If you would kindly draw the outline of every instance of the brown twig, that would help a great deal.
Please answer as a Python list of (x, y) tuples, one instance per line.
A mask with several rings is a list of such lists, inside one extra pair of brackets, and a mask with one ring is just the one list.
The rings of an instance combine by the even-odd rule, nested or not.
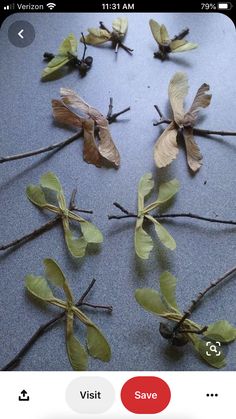
[[(0, 371), (7, 371), (15, 369), (19, 365), (23, 358), (28, 352), (37, 340), (45, 333), (56, 323), (61, 319), (65, 317), (67, 311), (62, 311), (64, 312), (60, 313), (47, 322), (40, 326), (37, 330), (28, 341), (21, 349), (12, 360), (3, 367)], [(75, 305), (76, 307), (87, 306), (92, 307), (98, 309), (103, 309), (109, 311), (107, 312), (112, 312), (112, 306), (101, 305), (97, 305), (86, 303), (84, 301), (86, 297), (94, 285), (97, 280), (93, 279), (87, 288), (78, 301)]]
[[(80, 131), (75, 134), (66, 140), (53, 144), (44, 148), (40, 148), (40, 149), (14, 155), (8, 156), (3, 157), (2, 155), (0, 158), (0, 164), (3, 163), (15, 160), (23, 159), (29, 157), (48, 152), (55, 150), (57, 151), (61, 149), (70, 144), (76, 140), (82, 137), (84, 131)], [(123, 110), (114, 114), (109, 114), (107, 117), (109, 124), (116, 122), (117, 117), (130, 110), (130, 107), (128, 107)], [(110, 103), (111, 103), (112, 98), (110, 98)]]
[[(236, 136), (236, 132), (232, 131), (218, 131), (212, 130), (202, 129), (195, 127), (193, 129), (193, 134), (199, 135), (202, 136), (212, 135), (227, 136)], [(158, 126), (162, 124), (169, 124), (174, 121), (170, 120), (172, 119), (165, 118), (157, 105), (154, 105), (154, 106), (158, 113), (160, 117), (160, 120), (157, 122), (153, 123), (154, 126)]]
[[(175, 326), (173, 330), (173, 332), (175, 332), (180, 329), (181, 325), (183, 324), (186, 319), (190, 317), (196, 307), (207, 293), (215, 287), (217, 286), (230, 276), (236, 272), (236, 266), (233, 267), (233, 268), (229, 270), (225, 273), (219, 278), (213, 282), (211, 282), (209, 286), (202, 292), (200, 292), (194, 300), (192, 300), (191, 304), (188, 309), (189, 310), (185, 311), (182, 317), (179, 321)], [(181, 328), (181, 333), (183, 332)]]
[[(227, 224), (232, 225), (236, 225), (236, 221), (230, 220), (217, 219), (208, 217), (204, 217), (193, 213), (185, 213), (181, 212), (183, 213), (179, 213), (161, 214), (153, 215), (153, 218), (157, 219), (172, 218), (189, 218), (206, 221), (214, 223)], [(117, 208), (121, 210), (125, 215), (108, 215), (108, 220), (116, 219), (118, 220), (128, 218), (138, 218), (138, 215), (127, 210), (117, 202), (114, 202), (113, 205)]]
[[(4, 251), (17, 245), (25, 243), (33, 239), (54, 227), (61, 219), (62, 215), (58, 214), (58, 215), (48, 222), (44, 224), (38, 228), (27, 234), (23, 236), (4, 245), (0, 245), (0, 251)], [(93, 212), (94, 211), (88, 210), (80, 209), (75, 206), (75, 196), (77, 191), (78, 190), (74, 189), (71, 196), (70, 200), (69, 209), (71, 211), (76, 211), (78, 212), (92, 214)]]

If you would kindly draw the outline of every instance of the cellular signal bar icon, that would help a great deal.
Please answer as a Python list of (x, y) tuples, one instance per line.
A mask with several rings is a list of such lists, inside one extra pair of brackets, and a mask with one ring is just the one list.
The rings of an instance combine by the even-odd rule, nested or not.
[(13, 10), (15, 5), (13, 4), (15, 3), (8, 5), (4, 6), (4, 10)]

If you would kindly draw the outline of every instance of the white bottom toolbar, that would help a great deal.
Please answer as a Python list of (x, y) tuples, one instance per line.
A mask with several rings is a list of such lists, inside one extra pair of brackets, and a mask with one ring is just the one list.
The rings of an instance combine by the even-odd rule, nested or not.
[(1, 372), (0, 377), (0, 392), (1, 396), (0, 415), (5, 419), (64, 419), (83, 418), (90, 419), (101, 418), (112, 419), (136, 417), (145, 418), (155, 417), (173, 419), (205, 419), (211, 416), (215, 419), (222, 419), (226, 412), (233, 412), (229, 418), (234, 417), (236, 372), (137, 372)]

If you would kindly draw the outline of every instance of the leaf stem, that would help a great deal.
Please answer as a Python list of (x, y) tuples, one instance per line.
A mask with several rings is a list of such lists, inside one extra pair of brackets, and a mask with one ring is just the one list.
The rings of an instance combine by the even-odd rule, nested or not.
[[(132, 55), (133, 49), (130, 48), (125, 45), (119, 40), (117, 40), (117, 43), (115, 45), (115, 53), (119, 52), (118, 51), (119, 46), (120, 47), (130, 54), (131, 55)], [(110, 34), (112, 34), (112, 32), (106, 27), (102, 21), (99, 22), (100, 28), (101, 29), (105, 30)], [(112, 42), (112, 39), (111, 40)]]
[[(15, 369), (20, 363), (24, 357), (40, 337), (45, 333), (56, 323), (61, 319), (65, 317), (66, 312), (65, 310), (60, 313), (47, 322), (41, 325), (28, 341), (21, 349), (12, 360), (3, 367), (0, 371), (7, 371)], [(85, 302), (84, 301), (90, 291), (93, 287), (96, 281), (97, 280), (93, 279), (87, 288), (78, 301), (75, 305), (76, 307), (87, 306), (92, 307), (98, 309), (102, 309), (106, 310), (110, 313), (112, 310), (112, 306), (90, 304)]]

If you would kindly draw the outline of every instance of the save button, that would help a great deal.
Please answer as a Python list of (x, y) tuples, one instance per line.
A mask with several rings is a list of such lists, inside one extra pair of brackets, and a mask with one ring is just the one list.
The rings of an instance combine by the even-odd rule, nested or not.
[(165, 409), (168, 405), (170, 401), (171, 395), (170, 389), (166, 382), (158, 377), (150, 376), (140, 376), (129, 379), (123, 386), (121, 392), (121, 398), (122, 402), (126, 409), (133, 413), (140, 414), (154, 414), (159, 413)]

